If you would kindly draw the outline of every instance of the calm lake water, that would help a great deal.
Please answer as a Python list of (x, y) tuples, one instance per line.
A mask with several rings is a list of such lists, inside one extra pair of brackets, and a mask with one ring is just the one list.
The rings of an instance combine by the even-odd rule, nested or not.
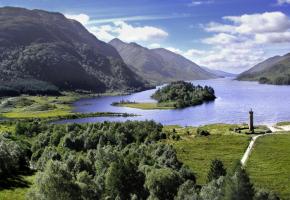
[(70, 122), (83, 123), (90, 122), (113, 121), (140, 120), (153, 120), (161, 123), (165, 125), (169, 125), (195, 126), (214, 123), (245, 123), (248, 119), (248, 113), (251, 108), (254, 110), (255, 124), (272, 124), (281, 121), (290, 121), (290, 86), (261, 85), (255, 82), (248, 82), (236, 81), (229, 78), (224, 79), (220, 79), (197, 81), (191, 81), (195, 84), (206, 85), (212, 86), (215, 90), (217, 98), (214, 102), (178, 110), (143, 110), (130, 108), (110, 106), (112, 102), (116, 102), (122, 100), (126, 100), (140, 102), (150, 102), (154, 101), (150, 97), (156, 90), (149, 90), (125, 96), (114, 96), (100, 97), (88, 99), (83, 99), (74, 103), (74, 112), (120, 112), (136, 114), (141, 116), (133, 117), (108, 117), (90, 118), (71, 120), (65, 120), (57, 122), (59, 123), (66, 123)]

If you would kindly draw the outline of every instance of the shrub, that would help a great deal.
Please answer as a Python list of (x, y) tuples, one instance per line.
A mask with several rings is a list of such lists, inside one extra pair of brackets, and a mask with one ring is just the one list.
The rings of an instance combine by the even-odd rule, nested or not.
[(209, 136), (210, 134), (210, 132), (206, 130), (204, 130), (200, 128), (198, 128), (197, 131), (197, 135), (200, 136)]

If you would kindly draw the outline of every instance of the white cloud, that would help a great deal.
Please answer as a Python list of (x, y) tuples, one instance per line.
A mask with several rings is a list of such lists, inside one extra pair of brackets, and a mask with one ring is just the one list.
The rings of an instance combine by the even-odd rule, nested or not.
[(84, 25), (88, 24), (90, 20), (90, 17), (88, 15), (84, 14), (79, 14), (75, 15), (65, 14), (65, 17), (69, 19), (72, 19), (78, 21)]
[(266, 12), (262, 14), (245, 15), (239, 16), (229, 16), (224, 18), (224, 19), (232, 21), (236, 25), (238, 25), (235, 30), (239, 33), (245, 34), (246, 33), (261, 33), (276, 32), (280, 32), (285, 31), (290, 28), (290, 21), (288, 17), (284, 13), (280, 12)]
[[(278, 48), (279, 46), (283, 46), (285, 52), (290, 43), (290, 20), (288, 16), (281, 12), (264, 12), (266, 13), (246, 14), (239, 16), (226, 16), (222, 18), (223, 22), (211, 22), (201, 27), (212, 35), (200, 41), (207, 45), (207, 50), (200, 50), (195, 48), (184, 50), (173, 47), (167, 47), (168, 50), (180, 54), (202, 66), (229, 71), (241, 72), (266, 59), (268, 49)], [(159, 42), (169, 35), (166, 31), (158, 27), (142, 25), (134, 25), (125, 20), (118, 20), (108, 19), (108, 21), (102, 21), (91, 20), (90, 17), (84, 14), (78, 15), (65, 15), (68, 17), (79, 21), (85, 25), (96, 37), (104, 41), (108, 41), (114, 38), (118, 38), (126, 42), (133, 42), (149, 44), (148, 48), (161, 48)], [(132, 18), (133, 21), (138, 18)], [(276, 50), (271, 53), (279, 51)]]
[(219, 33), (203, 40), (204, 43), (209, 44), (215, 44), (217, 45), (239, 43), (242, 45), (247, 44), (257, 45), (264, 44), (281, 43), (285, 43), (290, 42), (290, 18), (282, 12), (264, 12), (266, 13), (258, 14), (247, 15), (237, 16), (227, 16), (222, 18), (227, 21), (224, 24), (212, 22), (203, 27), (207, 32)]
[(201, 26), (208, 32), (224, 32), (231, 33), (236, 32), (234, 31), (235, 27), (231, 25), (224, 24), (213, 22), (211, 22), (206, 25), (207, 26)]
[(193, 58), (203, 56), (204, 56), (209, 52), (205, 51), (196, 49), (190, 49), (183, 53), (184, 56), (190, 59)]
[(206, 4), (211, 4), (215, 2), (212, 0), (192, 0), (192, 2), (187, 5), (190, 7), (198, 6)]
[(227, 16), (222, 18), (232, 24), (224, 24), (212, 22), (208, 24), (205, 28), (208, 32), (224, 32), (231, 33), (248, 34), (259, 33), (278, 32), (285, 31), (289, 29), (290, 27), (290, 20), (288, 16), (281, 12), (264, 12), (266, 13), (247, 15), (247, 14), (240, 16)]
[(215, 46), (208, 50), (190, 49), (184, 50), (173, 47), (164, 47), (168, 50), (181, 55), (190, 60), (196, 63), (201, 66), (205, 66), (214, 69), (222, 70), (232, 72), (241, 72), (250, 67), (266, 59), (265, 52), (262, 50), (254, 47), (248, 49), (249, 45), (245, 45), (243, 46), (234, 44), (236, 45), (228, 45), (227, 48), (220, 46)]
[(246, 14), (239, 16), (227, 16), (223, 17), (223, 23), (211, 22), (202, 27), (208, 32), (213, 34), (213, 35), (202, 40), (203, 43), (209, 45), (210, 50), (206, 51), (204, 54), (196, 55), (186, 55), (191, 59), (202, 65), (223, 69), (224, 68), (229, 69), (235, 67), (240, 71), (247, 69), (251, 67), (259, 62), (264, 60), (268, 55), (266, 49), (271, 49), (271, 47), (277, 44), (285, 47), (286, 44), (290, 45), (290, 18), (282, 12), (264, 12), (266, 13)]
[(290, 0), (278, 0), (278, 4), (280, 5), (284, 4), (288, 4), (286, 3), (290, 4)]
[(96, 26), (88, 27), (88, 30), (93, 34), (99, 39), (105, 41), (109, 41), (117, 37), (111, 33), (114, 31), (114, 27), (110, 25), (103, 25), (101, 26)]
[(181, 56), (184, 52), (181, 50), (177, 48), (173, 47), (165, 47), (165, 49), (166, 49), (177, 54), (181, 54)]
[(183, 51), (179, 50), (178, 54), (179, 53), (190, 60), (191, 60), (199, 65), (221, 70), (237, 72), (241, 72), (250, 67), (262, 61), (266, 58), (265, 56), (265, 52), (261, 50), (253, 48), (247, 48), (245, 47), (232, 45), (225, 48), (221, 46), (215, 46), (209, 50), (187, 49), (189, 50)]
[(90, 20), (89, 23), (90, 24), (92, 25), (97, 24), (113, 23), (117, 21), (124, 21), (128, 22), (133, 21), (155, 20), (170, 19), (186, 18), (192, 16), (189, 14), (172, 14), (170, 15), (156, 15), (134, 16), (130, 16), (114, 18), (96, 19)]
[(159, 28), (151, 26), (134, 26), (127, 23), (123, 21), (119, 21), (111, 24), (98, 26), (92, 26), (88, 27), (89, 30), (100, 39), (106, 41), (108, 41), (114, 38), (118, 38), (126, 42), (149, 42), (156, 41), (160, 39), (166, 38), (169, 34), (165, 31)]
[(161, 45), (157, 43), (153, 43), (148, 46), (148, 47), (152, 49), (159, 48), (161, 47)]
[(154, 40), (162, 39), (168, 36), (169, 34), (165, 31), (159, 28), (151, 26), (133, 26), (123, 21), (119, 21), (114, 23), (114, 27), (112, 31), (110, 32), (115, 33), (116, 33), (118, 38), (124, 41), (129, 42), (133, 42), (144, 41), (146, 42)]
[(260, 34), (256, 34), (255, 38), (257, 43), (266, 44), (284, 43), (290, 43), (290, 32), (283, 32), (279, 33), (272, 33)]
[(192, 57), (191, 60), (194, 60), (201, 65), (223, 70), (229, 71), (230, 70), (242, 71), (246, 68), (251, 67), (257, 63), (263, 61), (261, 60), (265, 59), (264, 55), (264, 52), (260, 50), (253, 49), (233, 48), (235, 47), (226, 48), (216, 47), (211, 50), (207, 52), (202, 56), (198, 57)]
[(204, 43), (213, 45), (218, 44), (229, 44), (233, 43), (238, 42), (239, 38), (236, 36), (225, 33), (221, 33), (217, 34), (212, 37), (206, 38), (202, 40)]
[[(88, 15), (84, 14), (70, 15), (72, 14), (65, 14), (67, 18), (76, 20), (85, 25), (88, 30), (95, 35), (98, 39), (103, 40), (107, 42), (114, 38), (118, 38), (126, 42), (151, 42), (157, 41), (160, 39), (166, 38), (169, 34), (164, 30), (160, 28), (151, 26), (134, 26), (126, 22), (118, 19), (138, 20), (151, 19), (156, 19), (156, 16), (139, 16), (123, 18), (116, 18), (119, 20), (114, 19), (110, 19), (92, 20)], [(170, 16), (159, 16), (159, 18), (167, 18)], [(98, 23), (107, 23), (102, 25)], [(170, 17), (176, 17), (175, 15)]]

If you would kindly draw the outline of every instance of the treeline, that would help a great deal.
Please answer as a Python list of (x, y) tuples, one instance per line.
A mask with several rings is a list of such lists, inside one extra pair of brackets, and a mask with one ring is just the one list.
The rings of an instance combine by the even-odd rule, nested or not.
[[(168, 200), (273, 200), (279, 199), (276, 195), (262, 190), (255, 190), (246, 172), (239, 164), (233, 169), (226, 170), (220, 160), (213, 160), (208, 175), (208, 183), (203, 186), (197, 185), (195, 173), (178, 161), (175, 149), (161, 140), (171, 137), (162, 131), (163, 126), (152, 121), (136, 122), (129, 121), (124, 123), (114, 122), (108, 122), (82, 125), (76, 124), (61, 125), (47, 124), (36, 120), (18, 122), (15, 126), (15, 138), (6, 132), (0, 138), (0, 174), (11, 175), (21, 168), (28, 167), (30, 159), (30, 168), (37, 170), (35, 182), (27, 195), (27, 199), (37, 199), (53, 200), (57, 199), (68, 200), (117, 199), (125, 200), (129, 199)], [(30, 149), (25, 141), (32, 141)], [(20, 143), (16, 138), (26, 138)]]
[(31, 152), (29, 144), (25, 142), (21, 141), (20, 141), (14, 137), (8, 134), (1, 134), (0, 137), (0, 185), (2, 180), (15, 175), (20, 171), (25, 170), (29, 168), (29, 163), (31, 155)]
[(290, 85), (290, 74), (286, 74), (286, 75), (281, 76), (270, 79), (266, 77), (262, 77), (259, 79), (259, 83), (263, 84), (267, 84), (282, 85)]
[(16, 134), (23, 134), (29, 137), (38, 134), (31, 148), (32, 152), (31, 163), (32, 167), (39, 171), (36, 178), (36, 184), (32, 188), (29, 194), (29, 199), (146, 199), (173, 199), (177, 192), (179, 186), (189, 180), (195, 183), (195, 178), (194, 173), (177, 160), (176, 154), (173, 147), (157, 142), (168, 137), (162, 131), (163, 126), (152, 121), (145, 121), (147, 122), (102, 123), (83, 125), (72, 124), (70, 125), (43, 125), (38, 122), (34, 122), (32, 126), (21, 122), (16, 125)]
[(199, 105), (203, 103), (203, 102), (210, 101), (214, 100), (216, 98), (214, 89), (211, 87), (207, 86), (203, 87), (199, 85), (195, 87), (192, 83), (181, 81), (176, 81), (178, 82), (173, 82), (166, 86), (162, 88), (157, 90), (152, 96), (152, 98), (156, 99), (159, 103), (171, 103), (176, 108), (183, 108), (185, 107)]
[(53, 85), (46, 82), (30, 79), (31, 80), (17, 79), (16, 80), (10, 81), (0, 81), (0, 97), (7, 96), (18, 96), (22, 94), (35, 95), (60, 95), (60, 92), (58, 88)]

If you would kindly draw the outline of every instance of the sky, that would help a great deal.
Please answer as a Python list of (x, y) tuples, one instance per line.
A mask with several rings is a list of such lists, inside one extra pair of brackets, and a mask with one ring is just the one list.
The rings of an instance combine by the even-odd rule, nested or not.
[(283, 55), (290, 52), (290, 0), (60, 0), (0, 0), (0, 6), (11, 6), (24, 7), (30, 9), (40, 9), (63, 13), (66, 17), (80, 21), (87, 29), (99, 39), (108, 42), (114, 38), (118, 38), (126, 42), (134, 42), (142, 45), (148, 48), (165, 48), (174, 52), (182, 55), (201, 66), (237, 73), (244, 71), (252, 67), (256, 64), (272, 56)]

